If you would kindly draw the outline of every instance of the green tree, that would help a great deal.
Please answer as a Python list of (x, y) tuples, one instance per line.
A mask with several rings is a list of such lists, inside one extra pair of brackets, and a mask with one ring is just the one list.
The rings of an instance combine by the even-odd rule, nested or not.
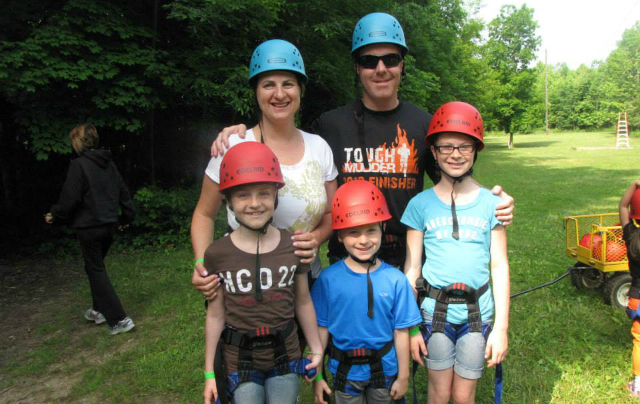
[(192, 74), (178, 76), (174, 83), (176, 91), (184, 93), (186, 102), (202, 109), (201, 125), (209, 125), (213, 122), (246, 121), (254, 113), (253, 94), (246, 84), (247, 63), (254, 48), (262, 41), (273, 38), (282, 38), (296, 44), (303, 55), (309, 79), (301, 115), (302, 125), (306, 126), (323, 112), (349, 101), (354, 97), (355, 79), (353, 61), (350, 57), (351, 37), (354, 25), (365, 14), (376, 11), (388, 12), (397, 17), (403, 26), (410, 50), (406, 60), (407, 76), (401, 86), (401, 97), (431, 111), (444, 102), (469, 96), (474, 81), (473, 60), (478, 49), (471, 41), (479, 39), (482, 25), (477, 22), (470, 24), (461, 0), (410, 1), (372, 0), (242, 0), (231, 3), (223, 0), (175, 0), (167, 6), (169, 17), (185, 24), (189, 39), (182, 49), (183, 55), (177, 58), (180, 68)]
[(626, 30), (616, 49), (610, 54), (602, 68), (602, 72), (605, 78), (604, 89), (607, 95), (608, 101), (612, 103), (609, 116), (610, 122), (617, 122), (617, 112), (625, 111), (628, 113), (630, 126), (635, 127), (640, 127), (640, 85), (640, 22), (638, 22), (631, 28)]
[(513, 132), (519, 130), (518, 120), (526, 109), (527, 104), (530, 100), (532, 86), (535, 81), (535, 75), (530, 67), (540, 43), (540, 39), (536, 34), (537, 23), (533, 19), (534, 10), (524, 5), (518, 9), (511, 5), (503, 5), (500, 11), (500, 15), (489, 23), (489, 39), (485, 45), (483, 51), (489, 65), (497, 74), (497, 79), (500, 84), (493, 95), (494, 101), (491, 112), (497, 123), (499, 128), (509, 134), (509, 147), (513, 146)]
[(90, 120), (100, 127), (136, 134), (143, 131), (147, 112), (164, 105), (159, 95), (158, 84), (167, 76), (175, 73), (163, 59), (164, 53), (150, 47), (154, 34), (148, 27), (137, 21), (145, 21), (146, 8), (126, 2), (102, 2), (86, 0), (70, 0), (38, 21), (22, 21), (29, 23), (30, 30), (23, 30), (22, 35), (9, 37), (0, 42), (0, 82), (4, 102), (16, 111), (13, 118), (19, 129), (18, 137), (23, 145), (41, 160), (47, 159), (51, 153), (69, 153), (70, 148), (66, 135), (76, 123)]

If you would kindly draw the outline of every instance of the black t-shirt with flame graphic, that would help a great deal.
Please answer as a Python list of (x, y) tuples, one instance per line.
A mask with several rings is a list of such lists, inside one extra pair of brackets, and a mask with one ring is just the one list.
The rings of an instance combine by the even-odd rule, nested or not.
[[(358, 136), (358, 122), (356, 118), (356, 104), (358, 100), (323, 114), (317, 122), (317, 133), (327, 141), (332, 150), (335, 164), (338, 169), (338, 186), (354, 179), (363, 179), (374, 183), (384, 194), (393, 217), (386, 225), (386, 233), (395, 235), (404, 239), (406, 230), (400, 219), (410, 199), (423, 190), (425, 172), (433, 179), (435, 164), (433, 157), (424, 140), (432, 115), (409, 103), (401, 101), (395, 109), (388, 111), (374, 111), (363, 108), (365, 147), (364, 151)], [(331, 255), (344, 256), (344, 251), (341, 245), (333, 239), (329, 246)], [(364, 161), (365, 157), (368, 162), (368, 168)]]

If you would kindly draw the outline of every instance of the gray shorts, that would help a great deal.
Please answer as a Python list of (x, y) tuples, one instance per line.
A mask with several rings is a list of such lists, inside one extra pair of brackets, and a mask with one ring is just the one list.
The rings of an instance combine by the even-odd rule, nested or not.
[(369, 387), (370, 381), (361, 381), (347, 380), (347, 389), (353, 393), (357, 392), (361, 394), (355, 395), (335, 390), (335, 404), (391, 404), (394, 402), (391, 397), (388, 389), (376, 389)]
[[(480, 379), (483, 373), (485, 361), (484, 354), (486, 345), (486, 341), (481, 332), (470, 332), (459, 338), (455, 344), (443, 333), (432, 333), (427, 343), (427, 350), (428, 354), (426, 360), (427, 368), (434, 370), (443, 370), (453, 367), (455, 373), (464, 378), (473, 380)], [(432, 319), (430, 315), (423, 315), (425, 323), (430, 323)]]

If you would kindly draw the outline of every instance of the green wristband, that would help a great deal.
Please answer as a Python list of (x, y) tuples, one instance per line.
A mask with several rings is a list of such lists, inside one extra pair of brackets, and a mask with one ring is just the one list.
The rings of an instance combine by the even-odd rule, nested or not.
[(214, 379), (215, 379), (215, 372), (211, 371), (213, 372), (204, 372), (204, 376), (205, 380)]
[(312, 380), (315, 382), (319, 381), (324, 380), (323, 377), (322, 373), (320, 372), (318, 372), (318, 373), (314, 379)]
[(201, 259), (195, 259), (194, 261), (194, 265), (199, 264), (197, 263), (202, 263), (204, 262), (204, 258), (199, 258)]
[(410, 336), (414, 336), (420, 333), (420, 329), (419, 326), (415, 326), (409, 330), (409, 334)]

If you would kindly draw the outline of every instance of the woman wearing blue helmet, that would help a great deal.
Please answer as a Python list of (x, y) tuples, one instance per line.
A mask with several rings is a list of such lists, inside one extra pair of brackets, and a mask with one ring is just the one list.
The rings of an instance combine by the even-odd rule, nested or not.
[[(255, 141), (263, 143), (271, 149), (279, 160), (286, 185), (279, 192), (279, 203), (273, 217), (273, 224), (280, 229), (285, 229), (294, 234), (294, 244), (303, 263), (311, 263), (313, 272), (319, 273), (320, 264), (317, 254), (318, 248), (331, 235), (331, 220), (327, 202), (335, 193), (337, 171), (334, 165), (331, 150), (325, 141), (318, 136), (306, 133), (295, 126), (295, 115), (299, 109), (304, 86), (308, 79), (301, 54), (293, 44), (276, 38), (265, 42), (256, 47), (250, 62), (248, 80), (253, 89), (260, 112), (260, 119), (256, 126), (246, 131), (246, 136), (242, 138), (235, 134), (228, 137), (231, 147), (244, 141)], [(207, 273), (201, 261), (207, 248), (212, 241), (214, 221), (223, 199), (219, 189), (220, 180), (219, 173), (222, 155), (211, 159), (205, 173), (201, 195), (193, 215), (191, 233), (195, 264), (193, 279), (204, 280), (201, 275)], [(208, 299), (216, 294), (217, 284), (207, 281), (211, 286), (204, 294)], [(228, 209), (228, 223), (234, 229), (239, 226), (232, 211)]]

